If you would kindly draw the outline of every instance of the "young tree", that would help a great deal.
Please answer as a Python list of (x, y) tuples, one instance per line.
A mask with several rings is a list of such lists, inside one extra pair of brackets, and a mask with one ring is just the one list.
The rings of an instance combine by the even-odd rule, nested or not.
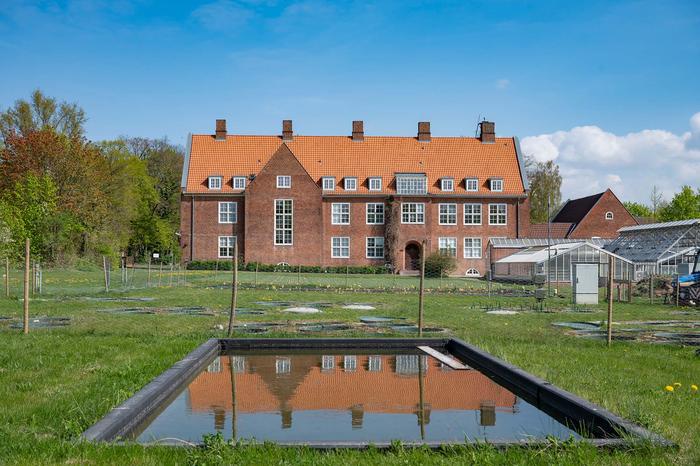
[(71, 137), (82, 137), (84, 133), (84, 124), (87, 119), (83, 110), (76, 103), (59, 102), (54, 98), (46, 96), (38, 89), (33, 92), (29, 101), (21, 99), (17, 100), (13, 106), (0, 114), (0, 136), (3, 140), (13, 133), (26, 136), (32, 132), (47, 129), (52, 129), (58, 133)]
[(651, 208), (641, 203), (628, 201), (623, 203), (625, 207), (629, 212), (632, 215), (636, 217), (653, 217), (653, 213)]
[(696, 192), (688, 185), (682, 187), (681, 191), (675, 195), (669, 204), (661, 209), (659, 213), (660, 220), (665, 222), (670, 221), (700, 218), (700, 191)]
[(658, 217), (660, 209), (664, 206), (664, 203), (662, 194), (658, 187), (654, 185), (650, 194), (651, 210), (652, 214), (651, 216), (656, 220)]
[(549, 214), (557, 208), (561, 202), (561, 188), (562, 178), (559, 172), (559, 166), (552, 161), (542, 162), (535, 161), (532, 157), (528, 156), (526, 159), (526, 169), (530, 187), (530, 218), (532, 223), (544, 223), (548, 221)]

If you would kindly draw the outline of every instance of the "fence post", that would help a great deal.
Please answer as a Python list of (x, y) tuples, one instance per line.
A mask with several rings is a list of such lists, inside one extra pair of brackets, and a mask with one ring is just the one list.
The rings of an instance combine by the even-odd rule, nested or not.
[(148, 254), (148, 269), (147, 284), (147, 288), (150, 288), (151, 286), (151, 256), (149, 252)]
[(649, 279), (649, 300), (650, 304), (653, 304), (653, 293), (654, 291), (653, 274), (650, 274)]
[(38, 264), (37, 265), (37, 284), (38, 282), (37, 290), (38, 294), (42, 294), (43, 282), (43, 270), (40, 263)]
[(608, 285), (608, 313), (607, 320), (608, 318), (607, 327), (607, 345), (610, 346), (612, 339), (612, 324), (613, 302), (613, 288), (614, 266), (614, 258), (611, 256), (609, 256)]
[(255, 269), (254, 282), (255, 287), (257, 287), (258, 283), (258, 269), (259, 265), (256, 261)]
[(676, 280), (675, 295), (675, 306), (678, 307), (679, 305), (679, 301), (680, 281), (680, 274), (677, 274)]
[(627, 283), (628, 285), (627, 298), (629, 303), (632, 303), (632, 295), (633, 291), (632, 284), (631, 272), (628, 272), (628, 279)]
[(349, 271), (349, 267), (350, 266), (346, 265), (345, 283), (345, 288), (347, 289), (348, 287)]
[(5, 265), (5, 291), (6, 297), (10, 298), (10, 273), (9, 262), (9, 258), (6, 258)]
[(23, 308), (23, 333), (28, 335), (29, 331), (29, 296), (30, 252), (30, 240), (28, 237), (25, 241), (25, 261), (24, 282), (23, 299), (24, 297)]
[(169, 279), (169, 287), (172, 287), (173, 277), (173, 273), (174, 267), (172, 253), (171, 256), (170, 270)]
[(297, 284), (300, 285), (301, 277), (301, 265), (298, 266), (297, 279)]
[[(238, 249), (237, 240), (234, 243), (232, 274), (232, 292), (230, 312), (227, 337), (231, 337), (233, 331), (233, 327), (235, 316), (235, 310), (237, 302), (237, 284), (238, 276), (237, 278), (238, 260)], [(233, 365), (231, 369), (233, 372)]]
[(419, 306), (418, 325), (419, 337), (423, 337), (423, 323), (424, 301), (424, 287), (425, 265), (425, 254), (426, 242), (424, 239), (421, 244), (420, 254), (421, 254), (420, 274), (419, 291)]
[(104, 278), (105, 292), (109, 292), (110, 280), (109, 273), (108, 264), (106, 256), (103, 256), (103, 270)]
[(160, 259), (159, 267), (158, 282), (158, 287), (161, 287), (162, 283), (162, 277), (163, 265), (162, 258), (158, 258)]

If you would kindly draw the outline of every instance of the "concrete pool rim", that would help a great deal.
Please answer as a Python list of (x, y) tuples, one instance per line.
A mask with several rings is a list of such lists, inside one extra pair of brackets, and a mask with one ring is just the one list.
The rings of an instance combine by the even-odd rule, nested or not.
[[(561, 422), (569, 422), (571, 426), (584, 424), (594, 436), (578, 440), (602, 448), (631, 448), (641, 441), (660, 447), (677, 447), (674, 443), (597, 405), (559, 388), (466, 342), (452, 338), (211, 338), (196, 348), (81, 434), (83, 440), (97, 442), (136, 443), (124, 438), (156, 413), (179, 392), (220, 353), (233, 350), (312, 350), (316, 349), (407, 350), (423, 345), (447, 350), (451, 355), (465, 364), (479, 371), (492, 380)], [(515, 440), (500, 441), (458, 442), (401, 442), (403, 446), (438, 448), (448, 445), (466, 445), (483, 443), (499, 448), (514, 446), (536, 447), (550, 444), (547, 439)], [(305, 446), (317, 449), (349, 448), (353, 449), (376, 448), (391, 448), (392, 442), (272, 442), (277, 445), (287, 447)], [(161, 443), (157, 445), (184, 445), (179, 442)]]

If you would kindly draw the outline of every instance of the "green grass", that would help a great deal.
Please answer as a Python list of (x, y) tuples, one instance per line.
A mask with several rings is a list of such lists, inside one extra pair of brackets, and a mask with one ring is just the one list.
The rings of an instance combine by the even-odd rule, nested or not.
[[(430, 293), (425, 302), (426, 325), (451, 328), (453, 334), (561, 387), (643, 425), (679, 444), (679, 451), (666, 451), (643, 446), (630, 451), (604, 452), (582, 444), (557, 443), (540, 450), (511, 449), (503, 453), (485, 446), (448, 449), (436, 452), (395, 448), (387, 452), (363, 451), (320, 452), (302, 449), (283, 449), (270, 445), (231, 448), (215, 437), (208, 440), (206, 449), (97, 445), (77, 441), (80, 433), (206, 339), (224, 334), (214, 326), (225, 323), (230, 294), (223, 286), (229, 274), (189, 276), (188, 286), (134, 289), (106, 294), (100, 290), (100, 271), (45, 271), (43, 295), (31, 303), (31, 315), (71, 316), (72, 324), (64, 328), (33, 330), (28, 337), (0, 322), (0, 464), (358, 464), (370, 463), (381, 464), (699, 464), (700, 456), (700, 393), (692, 394), (688, 388), (691, 383), (700, 383), (700, 360), (691, 348), (649, 344), (616, 342), (609, 350), (602, 342), (571, 337), (550, 323), (565, 320), (603, 320), (605, 311), (583, 314), (529, 312), (511, 316), (487, 315), (479, 308), (487, 299), (450, 293)], [(293, 315), (271, 312), (263, 316), (241, 316), (241, 320), (355, 320), (369, 312), (341, 310), (342, 302), (376, 302), (376, 315), (402, 316), (415, 321), (417, 298), (413, 292), (381, 291), (362, 293), (347, 291), (291, 291), (270, 285), (262, 289), (242, 289), (238, 305), (248, 308), (261, 299), (303, 302), (326, 301), (339, 304), (316, 315)], [(221, 311), (214, 317), (112, 314), (97, 310), (141, 306), (161, 307), (197, 305)], [(673, 308), (637, 303), (615, 305), (615, 320), (696, 318), (671, 314)], [(152, 303), (81, 301), (80, 296), (149, 296), (157, 299)], [(0, 316), (20, 318), (23, 303), (15, 297), (0, 299)], [(531, 306), (530, 298), (497, 298), (505, 305)], [(664, 385), (680, 381), (682, 388), (671, 394), (663, 391)], [(15, 273), (13, 295), (20, 293)]]

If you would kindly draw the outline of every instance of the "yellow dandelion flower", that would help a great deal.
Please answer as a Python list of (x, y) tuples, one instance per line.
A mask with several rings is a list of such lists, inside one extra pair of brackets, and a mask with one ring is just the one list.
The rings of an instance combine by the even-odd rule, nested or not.
[(694, 384), (693, 383), (690, 387), (693, 392), (697, 391), (698, 390), (698, 386)]
[(677, 382), (673, 383), (673, 385), (675, 388), (679, 388), (681, 387), (681, 383)]
[(665, 386), (665, 391), (669, 392), (673, 392), (674, 391), (674, 387), (672, 385), (669, 385)]

